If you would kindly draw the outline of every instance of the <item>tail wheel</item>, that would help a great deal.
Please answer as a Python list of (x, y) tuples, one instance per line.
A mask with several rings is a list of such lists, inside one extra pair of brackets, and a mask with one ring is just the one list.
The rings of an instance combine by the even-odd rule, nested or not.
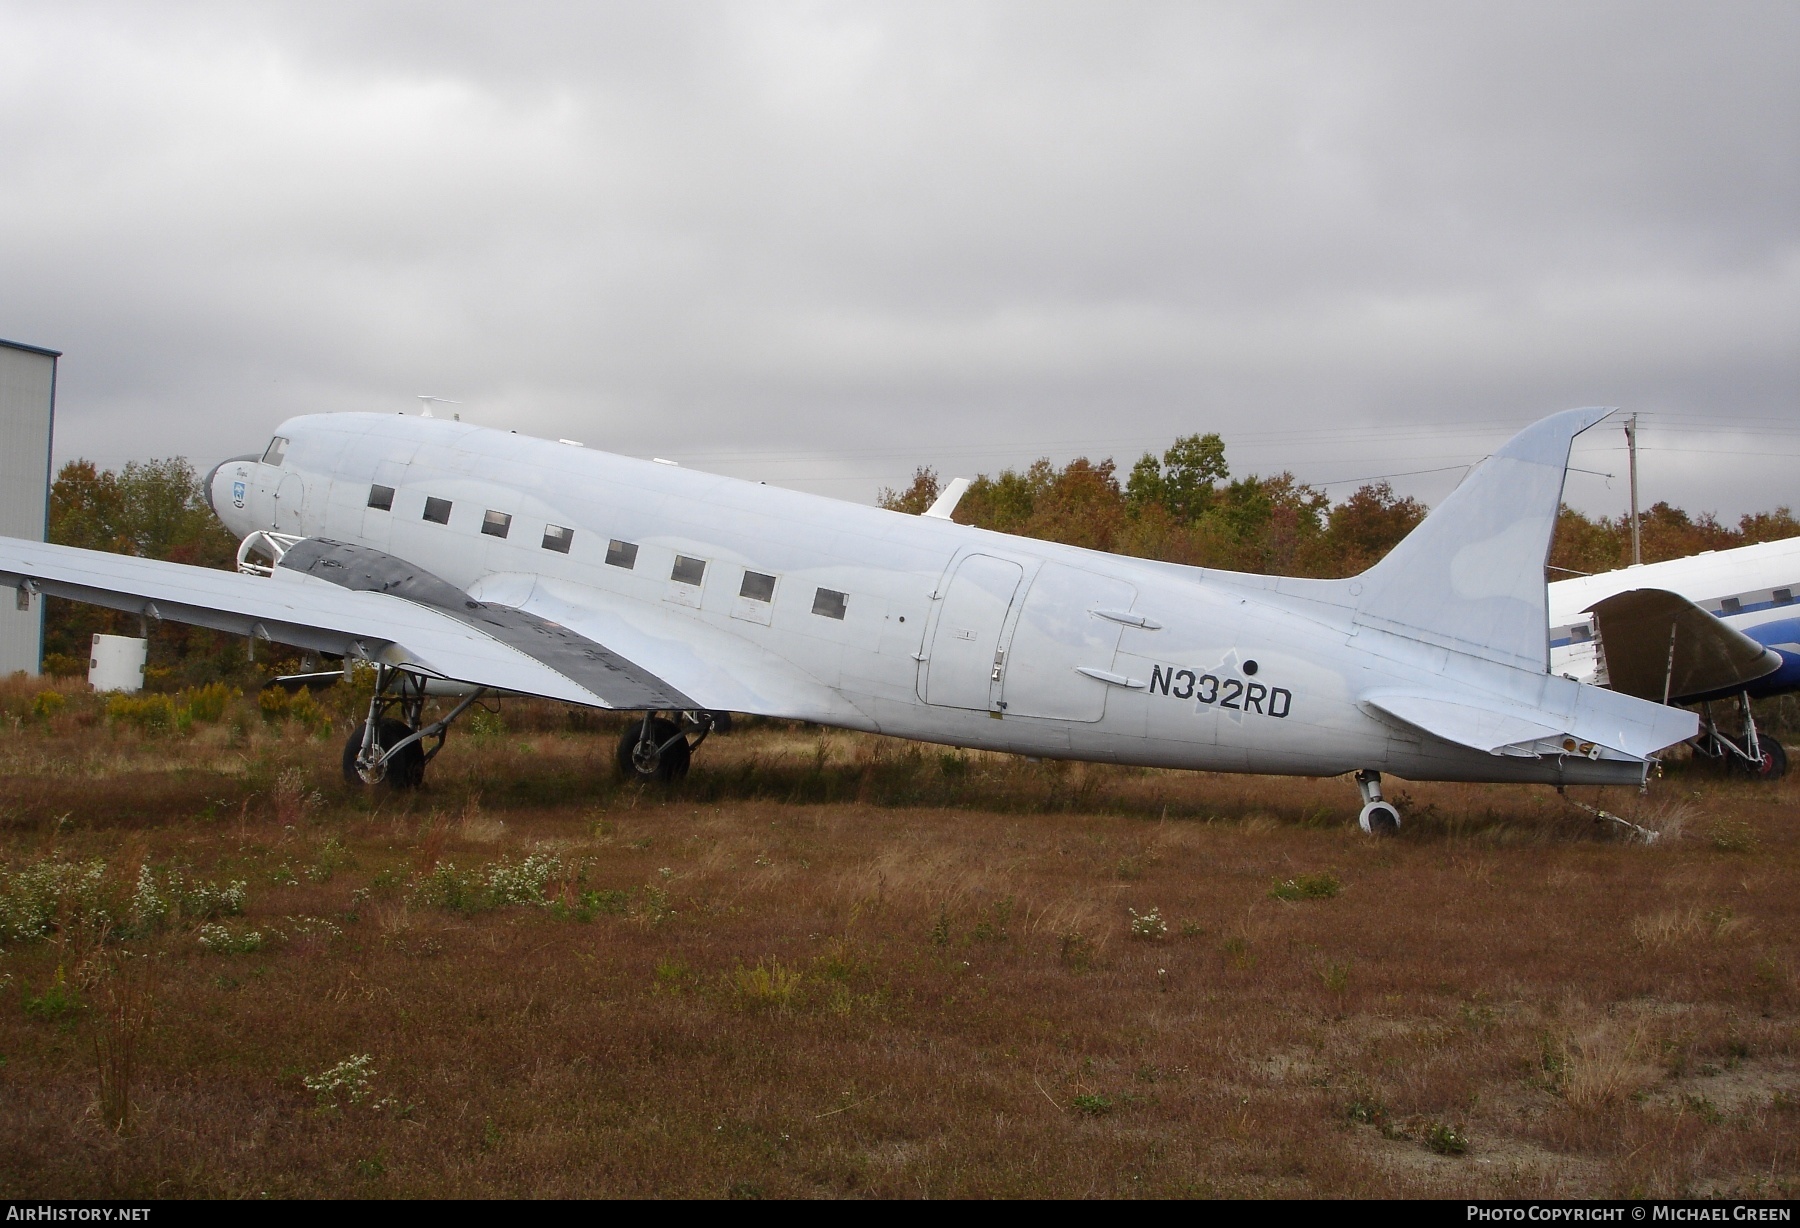
[(1400, 814), (1394, 806), (1386, 801), (1376, 800), (1365, 805), (1359, 815), (1359, 825), (1364, 832), (1378, 836), (1394, 836), (1398, 834), (1401, 824)]
[[(422, 784), (425, 764), (424, 752), (420, 742), (415, 741), (387, 760), (381, 776), (367, 777), (358, 762), (363, 740), (364, 727), (358, 724), (345, 744), (342, 762), (344, 777), (352, 786), (385, 782), (391, 788), (401, 790), (416, 788)], [(378, 729), (378, 742), (385, 752), (411, 735), (413, 731), (402, 721), (389, 718), (381, 720)]]
[(635, 721), (626, 729), (618, 744), (616, 760), (620, 774), (628, 779), (654, 780), (668, 785), (686, 776), (690, 763), (690, 750), (686, 737), (675, 723), (659, 717), (644, 721)]

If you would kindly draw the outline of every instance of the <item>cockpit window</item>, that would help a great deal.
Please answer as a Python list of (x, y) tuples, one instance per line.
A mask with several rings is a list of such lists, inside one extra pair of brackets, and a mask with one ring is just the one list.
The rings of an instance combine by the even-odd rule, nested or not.
[(289, 441), (286, 437), (274, 436), (271, 441), (261, 459), (262, 463), (274, 466), (282, 464)]

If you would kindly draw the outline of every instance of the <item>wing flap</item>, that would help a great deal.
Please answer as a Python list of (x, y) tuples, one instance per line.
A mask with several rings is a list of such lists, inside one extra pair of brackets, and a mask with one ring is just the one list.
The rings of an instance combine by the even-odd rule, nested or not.
[(1657, 702), (1673, 702), (1736, 690), (1781, 668), (1783, 657), (1676, 593), (1645, 587), (1616, 594), (1587, 607), (1596, 617), (1608, 685), (1613, 691)]
[(837, 724), (879, 732), (879, 725), (837, 691), (793, 663), (739, 636), (695, 619), (690, 611), (655, 603), (625, 602), (591, 586), (525, 573), (494, 573), (470, 588), (471, 597), (525, 611), (609, 646), (695, 698), (696, 707)]
[(607, 706), (630, 710), (695, 708), (703, 706), (679, 689), (624, 656), (562, 624), (513, 606), (481, 601), (436, 576), (397, 557), (365, 547), (313, 537), (295, 544), (283, 554), (278, 570), (311, 576), (352, 591), (386, 594), (425, 606), (520, 652), (604, 698)]

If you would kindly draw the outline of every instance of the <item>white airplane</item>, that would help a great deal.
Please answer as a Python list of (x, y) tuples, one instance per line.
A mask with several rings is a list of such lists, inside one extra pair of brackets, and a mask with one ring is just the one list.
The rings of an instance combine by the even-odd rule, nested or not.
[[(1764, 778), (1781, 778), (1788, 768), (1785, 747), (1756, 728), (1749, 700), (1800, 690), (1800, 609), (1793, 596), (1800, 587), (1800, 537), (1559, 581), (1548, 585), (1553, 670), (1568, 677), (1659, 702), (1701, 705), (1704, 716), (1695, 751)], [(1711, 701), (1737, 698), (1742, 730), (1735, 738), (1723, 731), (1711, 713)]]
[[(916, 517), (441, 419), (353, 413), (292, 418), (259, 456), (223, 462), (206, 479), (213, 510), (244, 542), (241, 574), (0, 538), (0, 576), (26, 603), (38, 592), (218, 629), (374, 664), (378, 685), (365, 722), (343, 750), (347, 776), (415, 785), (456, 717), (482, 692), (516, 693), (644, 714), (619, 743), (621, 770), (648, 778), (678, 778), (719, 712), (742, 712), (1023, 755), (1215, 771), (1326, 776), (1355, 772), (1365, 831), (1397, 831), (1401, 815), (1381, 794), (1380, 773), (1425, 780), (1638, 785), (1661, 749), (1694, 736), (1695, 715), (1551, 673), (1544, 569), (1572, 438), (1610, 412), (1583, 408), (1540, 420), (1487, 459), (1385, 560), (1356, 578), (1330, 581), (1237, 574), (1122, 557), (953, 524), (947, 503)], [(427, 721), (426, 694), (461, 689), (462, 703)]]

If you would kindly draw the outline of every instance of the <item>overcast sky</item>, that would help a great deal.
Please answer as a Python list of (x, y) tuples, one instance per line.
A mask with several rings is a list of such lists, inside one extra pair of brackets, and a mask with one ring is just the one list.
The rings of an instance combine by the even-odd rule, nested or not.
[[(0, 336), (63, 350), (55, 452), (113, 463), (180, 452), (199, 465), (258, 448), (284, 416), (334, 410), (416, 411), (418, 393), (456, 399), (466, 419), (865, 501), (927, 462), (947, 476), (1081, 454), (1130, 460), (1184, 432), (1220, 431), (1236, 473), (1287, 469), (1318, 484), (1396, 473), (1395, 486), (1435, 501), (1473, 460), (1532, 418), (1573, 405), (1615, 404), (1644, 414), (1644, 493), (1724, 516), (1800, 497), (1800, 12), (1793, 0), (1700, 3), (940, 4), (81, 4), (0, 3)], [(1598, 512), (1624, 507), (1622, 433), (1608, 425), (1579, 446), (1570, 486), (1571, 501)]]

